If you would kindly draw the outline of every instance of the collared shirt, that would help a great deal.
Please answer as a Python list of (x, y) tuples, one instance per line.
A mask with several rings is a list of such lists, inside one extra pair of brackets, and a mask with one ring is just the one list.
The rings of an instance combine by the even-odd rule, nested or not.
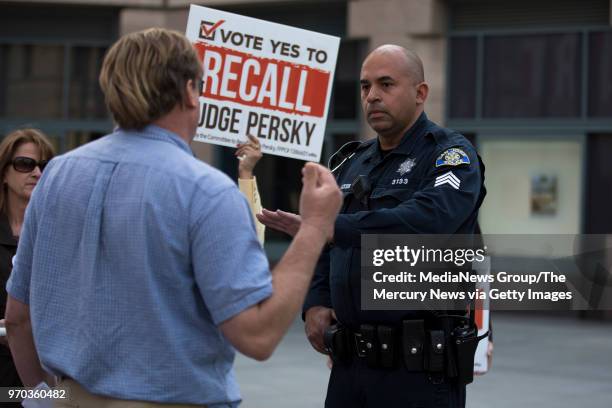
[(205, 404), (211, 407), (236, 406), (240, 398), (232, 367), (235, 351), (218, 329), (219, 324), (271, 295), (272, 289), (268, 262), (257, 239), (248, 204), (233, 181), (220, 172), (194, 158), (189, 146), (176, 135), (155, 126), (149, 126), (141, 132), (120, 130), (53, 160), (45, 170), (28, 207), (14, 269), (6, 288), (11, 296), (29, 305), (36, 348), (44, 368), (55, 374), (71, 377), (91, 392), (117, 398), (161, 402)]

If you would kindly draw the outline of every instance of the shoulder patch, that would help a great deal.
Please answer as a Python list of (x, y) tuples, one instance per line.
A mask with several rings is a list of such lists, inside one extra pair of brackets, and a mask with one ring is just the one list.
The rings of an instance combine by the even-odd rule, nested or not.
[(470, 164), (471, 162), (468, 156), (462, 149), (455, 147), (446, 150), (437, 158), (435, 163), (435, 167), (448, 166), (456, 166), (464, 164)]

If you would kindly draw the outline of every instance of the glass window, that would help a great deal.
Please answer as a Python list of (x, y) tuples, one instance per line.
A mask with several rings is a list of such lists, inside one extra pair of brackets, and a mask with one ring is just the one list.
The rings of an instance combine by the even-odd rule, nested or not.
[(359, 80), (361, 65), (363, 44), (358, 41), (345, 41), (340, 42), (339, 51), (332, 94), (330, 117), (337, 119), (357, 119), (360, 96), (359, 93)]
[(612, 68), (612, 32), (595, 32), (590, 34), (589, 39), (589, 82), (588, 91), (589, 95), (588, 102), (588, 115), (592, 117), (612, 117), (612, 82), (611, 78)]
[(476, 89), (476, 38), (472, 37), (459, 37), (457, 38), (452, 38), (450, 44), (450, 65), (452, 68), (450, 71), (450, 108), (449, 116), (452, 118), (475, 118)]
[(107, 114), (104, 103), (104, 98), (98, 82), (99, 75), (106, 48), (94, 47), (75, 47), (71, 49), (71, 61), (69, 95), (69, 117), (72, 119), (107, 118)]
[(484, 74), (483, 116), (489, 118), (573, 117), (580, 117), (581, 87), (581, 35), (576, 33), (563, 34), (506, 36), (493, 36), (485, 39)]
[[(58, 130), (46, 131), (41, 129), (46, 137), (52, 145), (54, 149), (56, 156), (67, 151), (63, 146), (63, 130)], [(16, 129), (12, 127), (8, 129), (3, 133), (0, 136), (2, 138), (11, 132)], [(23, 128), (28, 127), (26, 126), (22, 126)]]
[(103, 136), (108, 132), (100, 133), (102, 132), (80, 131), (76, 131), (72, 130), (66, 132), (64, 140), (64, 146), (65, 152), (76, 148), (82, 145), (90, 142)]
[(65, 103), (64, 92), (64, 56), (66, 47), (57, 45), (40, 45), (9, 44), (0, 46), (0, 117), (42, 119), (104, 119), (108, 117), (104, 103), (104, 98), (98, 83), (98, 78), (106, 48), (102, 47), (69, 47), (70, 59), (70, 67), (68, 89), (68, 112), (64, 112)]
[(64, 47), (51, 45), (31, 45), (16, 44), (0, 46), (0, 117), (23, 118), (61, 118), (62, 114), (64, 55)]
[[(262, 159), (261, 168), (255, 170), (258, 180), (262, 180), (260, 191), (262, 195), (262, 203), (265, 208), (275, 209), (279, 209), (296, 213), (299, 213), (299, 199), (302, 186), (301, 179), (301, 170), (305, 163), (304, 161), (275, 156), (266, 156)], [(266, 233), (270, 240), (277, 239), (286, 240), (290, 238), (285, 234), (269, 228)]]
[(609, 159), (610, 152), (612, 152), (612, 133), (604, 133), (600, 134), (588, 134), (587, 143), (586, 174), (584, 189), (586, 190), (585, 199), (585, 233), (590, 234), (612, 234), (612, 218), (610, 215), (610, 208), (612, 208), (612, 196), (607, 187), (612, 185), (612, 163)]
[(343, 145), (349, 142), (359, 140), (358, 136), (352, 133), (344, 133), (340, 134), (335, 134), (333, 137), (333, 141), (334, 141), (333, 145), (334, 149), (330, 154), (330, 155), (334, 153), (340, 149)]
[(358, 91), (358, 81), (355, 79), (348, 81), (342, 81), (338, 80), (334, 83), (331, 102), (331, 116), (335, 119), (357, 119), (357, 105), (360, 98)]
[[(258, 184), (262, 206), (267, 209), (274, 210), (279, 209), (295, 213), (299, 213), (299, 198), (302, 186), (301, 179), (301, 170), (305, 163), (304, 161), (264, 154), (254, 171)], [(222, 170), (232, 178), (237, 179), (237, 171), (238, 161), (234, 155), (235, 150), (229, 147), (213, 146), (217, 153)], [(266, 242), (277, 240), (288, 241), (290, 237), (269, 227), (266, 231)]]

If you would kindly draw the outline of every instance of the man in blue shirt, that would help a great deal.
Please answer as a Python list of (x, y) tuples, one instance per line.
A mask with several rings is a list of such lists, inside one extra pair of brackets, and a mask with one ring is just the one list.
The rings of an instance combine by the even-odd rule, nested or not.
[(248, 204), (230, 178), (194, 158), (189, 147), (199, 120), (199, 82), (203, 72), (194, 48), (182, 34), (162, 29), (152, 29), (124, 36), (107, 52), (99, 79), (108, 107), (119, 127), (114, 133), (57, 158), (47, 167), (28, 208), (13, 272), (7, 286), (9, 296), (6, 319), (9, 341), (22, 381), (29, 387), (42, 382), (48, 372), (62, 379), (59, 386), (70, 391), (72, 403), (81, 406), (152, 406), (157, 403), (185, 406), (231, 407), (239, 405), (240, 397), (232, 368), (235, 349), (259, 361), (269, 357), (301, 307), (321, 249), (332, 233), (331, 229), (342, 198), (331, 172), (311, 162), (303, 168), (303, 189), (300, 204), (302, 227), (272, 274), (257, 237)]

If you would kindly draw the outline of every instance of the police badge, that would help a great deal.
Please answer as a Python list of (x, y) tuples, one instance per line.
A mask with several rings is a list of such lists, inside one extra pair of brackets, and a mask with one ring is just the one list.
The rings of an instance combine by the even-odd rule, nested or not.
[(468, 156), (462, 149), (458, 148), (451, 148), (444, 151), (437, 159), (435, 165), (436, 168), (442, 166), (457, 166), (463, 164), (470, 164), (470, 160)]
[(402, 176), (405, 174), (410, 172), (415, 165), (416, 164), (414, 159), (409, 158), (402, 163), (401, 163), (397, 172)]

